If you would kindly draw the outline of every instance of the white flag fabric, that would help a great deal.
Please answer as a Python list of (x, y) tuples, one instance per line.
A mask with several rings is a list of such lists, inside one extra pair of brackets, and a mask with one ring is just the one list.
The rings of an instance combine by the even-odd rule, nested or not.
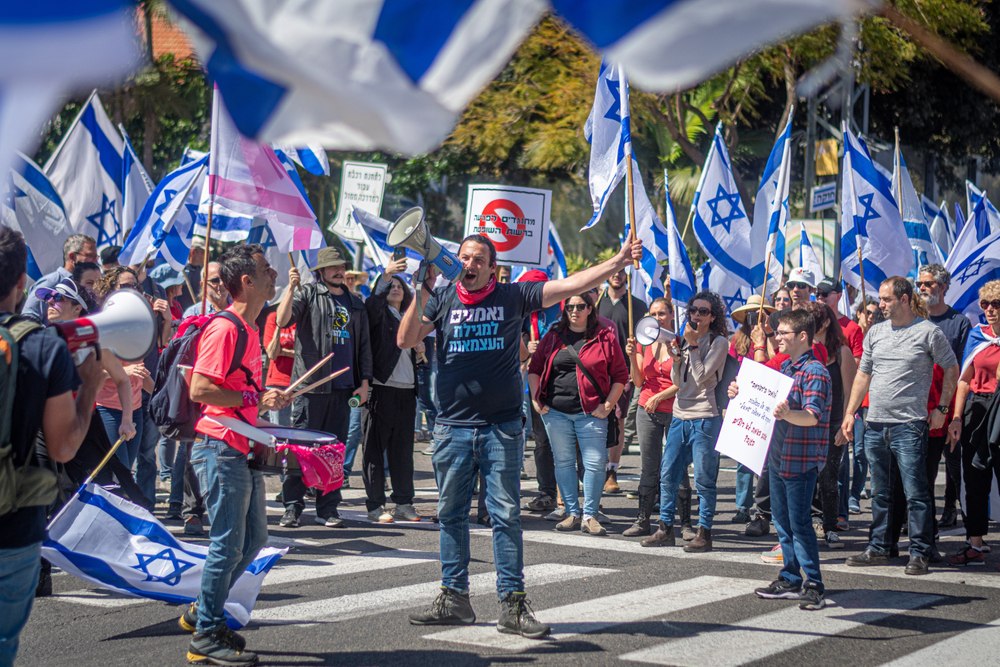
[(985, 324), (985, 317), (979, 303), (979, 289), (987, 282), (1000, 279), (1000, 232), (994, 232), (977, 242), (966, 251), (960, 252), (958, 245), (950, 257), (946, 267), (951, 274), (951, 285), (945, 297), (946, 303), (967, 316), (973, 324)]
[(217, 82), (242, 134), (260, 140), (302, 145), (315, 140), (332, 149), (368, 150), (376, 148), (411, 154), (426, 153), (439, 145), (450, 132), (463, 108), (496, 76), (537, 21), (550, 10), (589, 41), (610, 60), (632, 70), (639, 85), (648, 90), (671, 91), (694, 85), (767, 43), (868, 8), (867, 0), (659, 0), (609, 3), (605, 0), (467, 0), (460, 2), (401, 2), (390, 0), (306, 0), (290, 3), (251, 0), (170, 0), (182, 17), (210, 77)]
[(128, 137), (124, 132), (124, 128), (120, 127), (124, 141), (122, 183), (121, 187), (122, 197), (122, 228), (125, 235), (132, 229), (139, 217), (145, 204), (154, 188), (152, 181), (135, 152)]
[[(949, 256), (955, 240), (953, 236), (954, 228), (952, 223), (948, 216), (946, 201), (942, 201), (940, 207), (935, 207), (934, 215), (930, 219), (929, 227), (932, 240), (935, 244), (943, 260), (947, 260)], [(929, 209), (925, 205), (925, 212)]]
[(977, 188), (974, 184), (967, 180), (966, 182), (967, 202), (967, 220), (972, 218), (977, 205), (980, 200), (985, 200), (985, 212), (990, 225), (990, 229), (995, 232), (1000, 230), (1000, 212), (988, 197), (986, 192)]
[[(643, 248), (638, 271), (632, 271), (632, 294), (647, 304), (665, 295), (664, 277), (668, 274), (662, 263), (667, 260), (669, 243), (667, 232), (649, 200), (644, 187), (640, 171), (636, 162), (632, 161), (634, 196), (634, 208), (636, 220), (636, 235), (642, 244)], [(626, 200), (626, 219), (628, 221), (628, 204)], [(626, 227), (625, 235), (629, 236), (629, 231)]]
[(666, 230), (668, 245), (668, 270), (670, 281), (671, 301), (682, 311), (686, 309), (692, 298), (697, 291), (695, 274), (686, 248), (679, 231), (670, 196), (667, 174), (664, 170), (664, 182), (666, 202), (665, 206), (666, 216)]
[(952, 271), (962, 264), (968, 257), (972, 256), (983, 242), (995, 233), (1000, 233), (992, 228), (990, 221), (990, 215), (988, 211), (990, 204), (988, 198), (980, 195), (976, 200), (971, 216), (963, 227), (957, 238), (949, 256), (946, 268)]
[(99, 249), (112, 245), (122, 245), (122, 207), (123, 141), (107, 115), (95, 90), (44, 167), (45, 173), (62, 196), (68, 217), (75, 232), (87, 234), (95, 239)]
[[(157, 600), (176, 605), (192, 602), (198, 597), (208, 547), (179, 541), (148, 511), (93, 484), (89, 484), (74, 495), (49, 527), (48, 536), (42, 547), (42, 555), (60, 569), (106, 589), (129, 596)], [(265, 547), (231, 588), (225, 608), (228, 617), (238, 627), (248, 624), (265, 575), (288, 550)]]
[(589, 170), (589, 184), (593, 210), (592, 218), (582, 228), (589, 229), (599, 222), (608, 198), (625, 176), (626, 156), (631, 154), (630, 124), (628, 97), (628, 85), (621, 69), (602, 61), (597, 81), (594, 103), (584, 127), (584, 134), (591, 147)]
[(10, 173), (9, 187), (0, 207), (0, 222), (22, 233), (40, 273), (44, 275), (63, 265), (63, 243), (73, 232), (59, 194), (38, 165), (25, 155), (16, 153)]
[(915, 278), (918, 267), (934, 263), (943, 263), (943, 259), (932, 239), (929, 222), (924, 216), (923, 207), (914, 187), (904, 158), (898, 144), (895, 151), (894, 170), (892, 181), (893, 193), (898, 203), (905, 231), (914, 254), (914, 266), (909, 276)]
[(283, 153), (295, 163), (313, 175), (330, 175), (330, 168), (326, 151), (320, 144), (314, 143), (308, 146), (297, 148), (283, 144), (273, 144), (276, 153)]
[(41, 137), (40, 129), (69, 93), (90, 89), (93, 85), (110, 84), (140, 65), (138, 38), (135, 21), (135, 3), (130, 0), (88, 0), (84, 2), (24, 2), (10, 0), (0, 3), (0, 174), (6, 174), (18, 150), (31, 153)]
[(711, 265), (708, 281), (709, 288), (721, 296), (728, 312), (744, 304), (753, 291), (751, 285), (751, 226), (733, 176), (729, 155), (722, 134), (721, 122), (717, 127), (702, 173), (700, 186), (694, 197), (693, 227), (697, 241), (709, 258)]
[(864, 143), (845, 126), (844, 132), (843, 184), (841, 192), (841, 268), (843, 280), (861, 290), (861, 269), (858, 258), (859, 243), (862, 251), (864, 280), (867, 295), (876, 295), (880, 284), (889, 276), (907, 276), (913, 268), (914, 262), (897, 203), (893, 197), (890, 179), (875, 166)]
[(826, 275), (825, 270), (815, 251), (804, 225), (804, 222), (800, 221), (799, 267), (810, 271), (819, 281)]
[(777, 291), (783, 281), (785, 258), (787, 222), (789, 217), (788, 202), (791, 162), (790, 158), (792, 118), (790, 113), (786, 126), (774, 145), (767, 161), (755, 199), (751, 235), (751, 256), (753, 263), (751, 275), (751, 287), (758, 293), (764, 284), (765, 262), (767, 262), (767, 288), (765, 293), (769, 295)]

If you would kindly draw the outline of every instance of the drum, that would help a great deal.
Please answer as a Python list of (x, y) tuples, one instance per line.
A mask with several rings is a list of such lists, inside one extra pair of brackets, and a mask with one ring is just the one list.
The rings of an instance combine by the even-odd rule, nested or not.
[(301, 474), (301, 469), (295, 454), (289, 451), (277, 451), (275, 445), (296, 445), (308, 447), (316, 447), (326, 444), (338, 443), (339, 439), (334, 435), (323, 431), (277, 426), (260, 426), (259, 429), (273, 438), (273, 442), (264, 443), (252, 441), (250, 466), (266, 474)]

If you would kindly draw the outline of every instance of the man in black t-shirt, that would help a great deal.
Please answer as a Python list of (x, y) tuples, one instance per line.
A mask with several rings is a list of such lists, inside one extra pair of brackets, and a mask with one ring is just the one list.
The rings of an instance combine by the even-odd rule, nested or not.
[(551, 629), (534, 618), (524, 594), (523, 549), (520, 520), (520, 467), (524, 448), (521, 402), (520, 348), (522, 320), (530, 313), (586, 291), (642, 255), (642, 245), (637, 241), (625, 245), (612, 259), (562, 280), (539, 283), (500, 284), (495, 280), (496, 250), (489, 238), (475, 234), (462, 241), (458, 257), (465, 271), (458, 283), (435, 289), (433, 269), (415, 301), (405, 312), (397, 338), (401, 348), (412, 348), (435, 329), (439, 364), (436, 385), (439, 409), (434, 435), (436, 445), (433, 462), (440, 495), (438, 508), (442, 573), (442, 591), (429, 610), (409, 616), (414, 625), (458, 625), (475, 623), (475, 614), (469, 601), (469, 507), (477, 467), (485, 480), (486, 505), (492, 522), (494, 558), (497, 571), (497, 592), (502, 605), (498, 631), (533, 638), (544, 637)]
[[(628, 295), (628, 283), (625, 268), (608, 278), (607, 286), (600, 294), (597, 301), (598, 315), (615, 323), (618, 340), (626, 360), (630, 364), (630, 356), (625, 351), (625, 346), (628, 339), (634, 336), (634, 332), (629, 330), (628, 306), (631, 299), (633, 314), (633, 324), (643, 316), (647, 309), (647, 304), (633, 295)], [(630, 380), (618, 402), (618, 410), (623, 423), (623, 428), (619, 430), (619, 443), (608, 450), (608, 459), (604, 489), (604, 494), (616, 494), (621, 492), (617, 479), (617, 471), (626, 442), (630, 445), (635, 441), (636, 435), (635, 419), (638, 406), (638, 392), (634, 391)]]
[[(89, 354), (77, 370), (65, 343), (53, 329), (37, 329), (20, 340), (16, 387), (11, 414), (11, 441), (14, 466), (39, 465), (35, 452), (35, 443), (39, 430), (43, 433), (48, 457), (54, 462), (65, 463), (74, 457), (88, 430), (97, 390), (103, 379), (103, 373), (94, 354)], [(47, 506), (28, 506), (0, 516), (0, 664), (12, 664), (16, 655), (20, 633), (30, 613), (40, 566), (40, 546), (45, 537)], [(11, 326), (19, 295), (23, 294), (26, 282), (27, 248), (20, 233), (0, 225), (0, 265), (5, 269), (0, 274), (0, 321)]]
[[(347, 261), (337, 248), (320, 249), (314, 269), (317, 281), (302, 286), (298, 270), (293, 266), (289, 272), (289, 285), (276, 310), (276, 323), (279, 328), (297, 324), (292, 381), (296, 380), (332, 352), (333, 358), (311, 376), (309, 381), (315, 381), (345, 367), (350, 368), (347, 372), (294, 400), (292, 410), (292, 426), (333, 433), (346, 443), (350, 420), (350, 399), (356, 395), (360, 404), (366, 403), (373, 371), (368, 318), (363, 301), (347, 289), (345, 278)], [(283, 482), (282, 497), (286, 510), (280, 522), (282, 527), (298, 527), (300, 515), (304, 508), (305, 486), (300, 475), (288, 474)], [(338, 511), (342, 496), (340, 489), (327, 493), (318, 492), (316, 499), (316, 522), (329, 527), (344, 527)]]

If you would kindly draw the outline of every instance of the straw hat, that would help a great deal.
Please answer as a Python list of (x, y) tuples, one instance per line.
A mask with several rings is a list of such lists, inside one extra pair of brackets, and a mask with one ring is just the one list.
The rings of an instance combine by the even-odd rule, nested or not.
[[(741, 324), (744, 323), (749, 312), (758, 311), (762, 308), (762, 296), (755, 294), (748, 297), (746, 304), (734, 310), (730, 314), (732, 319)], [(768, 313), (774, 312), (776, 308), (765, 301), (763, 303), (763, 310)]]

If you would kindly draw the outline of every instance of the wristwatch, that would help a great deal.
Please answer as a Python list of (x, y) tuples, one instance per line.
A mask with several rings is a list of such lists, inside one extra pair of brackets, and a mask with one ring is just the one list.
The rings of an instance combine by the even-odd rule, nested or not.
[(947, 405), (939, 405), (934, 408), (934, 409), (946, 416), (949, 410), (949, 406)]

